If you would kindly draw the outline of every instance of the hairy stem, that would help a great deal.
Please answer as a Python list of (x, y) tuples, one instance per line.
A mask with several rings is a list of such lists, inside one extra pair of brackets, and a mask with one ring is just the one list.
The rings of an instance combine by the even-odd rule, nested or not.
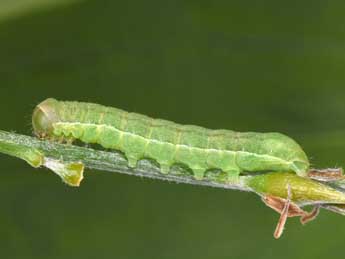
[(69, 179), (77, 174), (82, 178), (83, 165), (87, 168), (111, 172), (115, 172), (157, 179), (177, 182), (178, 183), (184, 183), (230, 189), (236, 189), (250, 191), (251, 189), (245, 185), (245, 181), (240, 180), (232, 183), (223, 184), (208, 180), (195, 180), (191, 175), (189, 176), (185, 169), (178, 167), (172, 167), (170, 174), (162, 174), (158, 165), (151, 161), (147, 160), (143, 160), (138, 163), (137, 167), (133, 168), (128, 167), (128, 163), (125, 157), (120, 153), (112, 151), (103, 151), (90, 148), (66, 144), (61, 144), (46, 140), (40, 140), (33, 137), (7, 132), (0, 130), (0, 152), (23, 159), (34, 167), (45, 166), (51, 169), (56, 173), (60, 175), (65, 182), (71, 185), (78, 186), (81, 179)]
[[(134, 169), (129, 167), (126, 159), (121, 153), (112, 151), (104, 151), (68, 144), (61, 144), (47, 140), (40, 140), (36, 138), (0, 130), (0, 153), (4, 153), (27, 161), (31, 166), (36, 167), (44, 166), (50, 169), (61, 177), (64, 182), (72, 186), (78, 186), (83, 178), (84, 167), (104, 171), (115, 172), (163, 180), (228, 189), (235, 189), (253, 192), (261, 196), (267, 205), (272, 208), (281, 213), (281, 218), (285, 221), (279, 221), (277, 238), (281, 235), (286, 219), (289, 215), (290, 208), (295, 208), (307, 215), (312, 214), (313, 218), (317, 215), (303, 211), (300, 207), (307, 205), (315, 205), (314, 211), (318, 212), (320, 207), (345, 216), (345, 193), (344, 184), (345, 180), (334, 181), (330, 184), (318, 181), (305, 177), (301, 177), (291, 172), (270, 172), (262, 174), (243, 175), (233, 180), (228, 180), (223, 183), (213, 180), (214, 178), (206, 177), (202, 180), (196, 180), (186, 169), (179, 167), (172, 167), (168, 175), (160, 172), (160, 167), (152, 161), (146, 160), (141, 160)], [(325, 171), (326, 173), (330, 170), (322, 170), (318, 173)], [(282, 206), (287, 210), (279, 210)]]
[[(35, 167), (45, 166), (60, 176), (64, 182), (72, 186), (78, 186), (83, 178), (84, 167), (104, 171), (115, 172), (144, 177), (190, 184), (214, 187), (228, 189), (235, 189), (255, 192), (261, 196), (270, 195), (286, 198), (287, 194), (287, 186), (291, 185), (292, 200), (302, 205), (311, 204), (345, 204), (345, 195), (344, 190), (340, 184), (335, 186), (334, 181), (330, 187), (330, 184), (319, 182), (308, 178), (300, 177), (293, 173), (283, 172), (270, 173), (242, 176), (235, 180), (222, 183), (206, 177), (202, 180), (196, 180), (186, 169), (179, 167), (172, 167), (168, 175), (161, 173), (159, 166), (152, 161), (148, 160), (141, 160), (135, 168), (129, 167), (126, 158), (121, 153), (113, 151), (105, 151), (68, 144), (61, 144), (53, 141), (45, 140), (40, 140), (33, 137), (2, 131), (0, 129), (0, 152), (20, 158), (26, 161), (31, 165)], [(336, 210), (342, 210), (342, 207), (336, 206)]]

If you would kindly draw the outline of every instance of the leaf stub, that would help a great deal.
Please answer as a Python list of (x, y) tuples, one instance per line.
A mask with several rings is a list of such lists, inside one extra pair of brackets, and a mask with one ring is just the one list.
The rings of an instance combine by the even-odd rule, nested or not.
[(255, 176), (248, 178), (247, 183), (253, 190), (261, 195), (271, 195), (282, 198), (287, 199), (287, 189), (288, 183), (291, 187), (291, 200), (299, 204), (323, 204), (328, 203), (341, 204), (345, 203), (345, 194), (329, 186), (311, 179), (310, 178), (300, 177), (293, 173), (274, 172)]
[(84, 164), (80, 162), (71, 162), (71, 163), (53, 159), (47, 158), (49, 159), (45, 159), (44, 166), (48, 168), (58, 175), (60, 176), (60, 177), (63, 181), (64, 182), (70, 186), (76, 187), (80, 187), (80, 182), (83, 180)]
[(26, 146), (16, 144), (9, 141), (0, 141), (0, 152), (13, 156), (14, 156), (26, 161), (27, 163), (36, 168), (40, 167), (43, 163), (44, 157), (43, 155), (38, 149)]

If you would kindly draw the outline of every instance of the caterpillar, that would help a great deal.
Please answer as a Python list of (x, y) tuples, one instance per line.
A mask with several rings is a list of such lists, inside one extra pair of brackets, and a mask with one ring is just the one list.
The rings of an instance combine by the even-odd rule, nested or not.
[(96, 143), (107, 149), (112, 149), (122, 152), (127, 158), (129, 167), (135, 167), (138, 161), (145, 158), (155, 160), (160, 166), (162, 173), (167, 174), (173, 165), (178, 164), (188, 167), (197, 181), (203, 179), (209, 170), (219, 170), (223, 175), (222, 180), (229, 181), (237, 177), (242, 173), (248, 174), (257, 172), (276, 171), (293, 172), (300, 176), (307, 176), (309, 167), (308, 158), (300, 146), (291, 138), (280, 133), (237, 132), (229, 130), (213, 130), (191, 125), (181, 125), (167, 120), (155, 119), (140, 114), (128, 112), (115, 108), (103, 106), (98, 104), (66, 101), (60, 101), (50, 98), (37, 105), (33, 113), (32, 122), (35, 135), (41, 138), (77, 140), (87, 143)]

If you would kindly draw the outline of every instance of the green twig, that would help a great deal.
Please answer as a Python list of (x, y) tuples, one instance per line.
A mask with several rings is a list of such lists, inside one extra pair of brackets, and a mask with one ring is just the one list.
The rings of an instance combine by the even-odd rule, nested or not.
[[(147, 160), (143, 160), (139, 162), (136, 168), (132, 168), (128, 167), (126, 158), (120, 153), (112, 151), (102, 151), (80, 146), (64, 144), (45, 140), (40, 140), (36, 138), (7, 132), (0, 130), (0, 152), (8, 154), (25, 160), (31, 165), (35, 167), (45, 166), (51, 169), (58, 174), (68, 184), (73, 186), (78, 185), (82, 177), (82, 166), (78, 169), (78, 164), (83, 165), (87, 168), (111, 172), (115, 172), (157, 179), (197, 185), (203, 185), (221, 188), (232, 189), (237, 189), (249, 191), (251, 189), (244, 185), (242, 181), (228, 184), (223, 184), (207, 180), (197, 180), (193, 179), (192, 175), (188, 176), (186, 169), (179, 167), (172, 167), (170, 174), (162, 174), (157, 166), (154, 162)], [(74, 179), (70, 179), (65, 175), (75, 175)], [(76, 180), (77, 174), (81, 174), (79, 181)], [(70, 167), (75, 170), (70, 171)]]
[(194, 179), (193, 175), (188, 173), (187, 169), (180, 167), (173, 167), (168, 174), (162, 174), (158, 165), (149, 160), (141, 160), (135, 168), (129, 167), (126, 158), (121, 153), (113, 151), (104, 151), (68, 144), (61, 144), (47, 140), (40, 140), (36, 138), (3, 131), (0, 130), (0, 152), (14, 156), (23, 159), (33, 166), (36, 167), (44, 166), (50, 169), (60, 176), (64, 182), (72, 186), (79, 186), (80, 182), (83, 178), (84, 167), (103, 171), (114, 172), (176, 182), (183, 183), (229, 189), (235, 189), (255, 192), (261, 196), (270, 195), (287, 198), (287, 186), (290, 185), (293, 196), (292, 200), (302, 206), (308, 204), (345, 204), (345, 195), (341, 184), (337, 185), (332, 182), (332, 186), (309, 179), (300, 177), (295, 174), (286, 172), (276, 173), (268, 173), (255, 175), (245, 175), (241, 176), (235, 181), (221, 183), (206, 177), (202, 180), (198, 180)]
[[(68, 144), (61, 144), (47, 140), (40, 140), (36, 138), (3, 131), (0, 130), (0, 152), (17, 157), (26, 161), (34, 167), (44, 166), (50, 169), (61, 177), (64, 182), (72, 186), (78, 186), (83, 178), (84, 167), (97, 170), (122, 173), (126, 174), (190, 184), (208, 186), (229, 189), (236, 189), (253, 192), (263, 197), (266, 204), (276, 210), (280, 211), (281, 206), (286, 206), (287, 202), (281, 205), (282, 199), (286, 201), (292, 201), (296, 206), (313, 205), (317, 208), (322, 207), (333, 212), (345, 215), (345, 203), (344, 180), (330, 183), (323, 183), (307, 178), (302, 177), (290, 172), (277, 172), (258, 174), (242, 175), (232, 181), (227, 180), (222, 183), (211, 177), (206, 177), (202, 180), (198, 180), (194, 179), (193, 174), (188, 173), (188, 169), (180, 167), (172, 167), (169, 174), (162, 174), (158, 165), (149, 160), (141, 160), (135, 168), (129, 167), (126, 158), (121, 153), (113, 151), (104, 151)], [(287, 216), (286, 212), (281, 211), (282, 215), (277, 226), (275, 233), (276, 238), (280, 237), (285, 222), (282, 221), (283, 215)], [(305, 218), (314, 218), (317, 214), (318, 209), (314, 210), (316, 213), (309, 213), (299, 209), (301, 214), (296, 214)]]

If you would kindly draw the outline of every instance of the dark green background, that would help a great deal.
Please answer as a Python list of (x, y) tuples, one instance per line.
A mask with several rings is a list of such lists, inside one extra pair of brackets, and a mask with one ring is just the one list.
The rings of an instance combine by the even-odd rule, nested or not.
[[(345, 1), (228, 1), (194, 1), (190, 0), (170, 1), (147, 0), (113, 1), (94, 0), (30, 12), (4, 21), (0, 25), (0, 93), (1, 129), (31, 134), (30, 118), (32, 110), (36, 104), (48, 97), (66, 100), (75, 100), (95, 102), (170, 120), (213, 128), (226, 128), (241, 131), (278, 131), (294, 137), (304, 148), (315, 167), (345, 166), (345, 87)], [(117, 174), (88, 171), (80, 188), (71, 188), (61, 183), (60, 179), (47, 170), (35, 170), (22, 161), (0, 155), (0, 258), (145, 258), (149, 259), (292, 258), (342, 258), (345, 239), (345, 217), (324, 211), (315, 221), (305, 226), (300, 225), (298, 219), (289, 220), (283, 237), (277, 241), (271, 236), (279, 215), (265, 207), (254, 194), (162, 182)]]

